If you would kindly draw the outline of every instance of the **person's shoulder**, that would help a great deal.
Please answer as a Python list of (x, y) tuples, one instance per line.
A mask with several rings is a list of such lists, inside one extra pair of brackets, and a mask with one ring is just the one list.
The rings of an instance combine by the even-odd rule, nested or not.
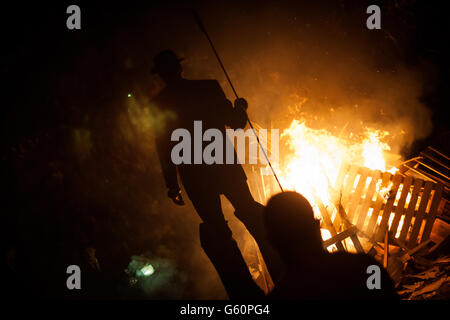
[(362, 261), (376, 262), (376, 260), (374, 258), (367, 254), (363, 253), (353, 253), (345, 251), (338, 251), (330, 254), (331, 256), (340, 257), (345, 257), (351, 259)]
[(362, 253), (351, 253), (352, 257), (357, 261), (358, 261), (363, 264), (370, 265), (380, 265), (378, 261), (370, 255)]

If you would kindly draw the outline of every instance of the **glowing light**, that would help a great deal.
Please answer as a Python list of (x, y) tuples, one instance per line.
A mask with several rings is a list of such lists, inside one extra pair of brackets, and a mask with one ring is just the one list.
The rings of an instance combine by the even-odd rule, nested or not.
[(154, 268), (151, 264), (147, 264), (147, 265), (140, 269), (137, 273), (139, 275), (141, 274), (143, 276), (151, 276), (155, 272)]
[(127, 97), (128, 96), (129, 99), (132, 95), (131, 94), (131, 93), (128, 93)]
[[(345, 163), (368, 168), (374, 170), (386, 171), (386, 165), (384, 152), (390, 150), (390, 146), (382, 141), (389, 133), (367, 127), (362, 135), (350, 134), (348, 138), (336, 136), (326, 129), (313, 129), (307, 126), (305, 121), (293, 120), (289, 128), (284, 131), (281, 137), (288, 143), (289, 151), (284, 154), (285, 161), (279, 170), (281, 183), (287, 190), (294, 190), (304, 195), (311, 202), (317, 219), (322, 217), (316, 203), (318, 199), (327, 207), (332, 200), (330, 192), (334, 186), (341, 166)], [(383, 191), (377, 186), (378, 191)]]

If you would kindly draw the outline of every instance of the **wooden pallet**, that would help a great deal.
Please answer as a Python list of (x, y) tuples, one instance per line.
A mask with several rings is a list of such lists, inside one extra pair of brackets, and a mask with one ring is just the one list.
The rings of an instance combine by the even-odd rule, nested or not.
[(360, 233), (368, 237), (374, 242), (383, 240), (387, 231), (391, 238), (399, 243), (404, 243), (407, 247), (411, 248), (429, 239), (432, 227), (436, 217), (443, 190), (443, 184), (427, 181), (409, 176), (405, 177), (400, 174), (393, 174), (356, 166), (344, 164), (341, 169), (335, 184), (331, 189), (332, 203), (327, 209), (329, 215), (334, 216), (333, 225), (337, 230), (344, 225), (346, 229), (351, 225), (356, 227)]
[(450, 158), (444, 154), (432, 147), (428, 147), (428, 148), (420, 152), (420, 156), (407, 160), (400, 165), (400, 172), (404, 175), (408, 175), (415, 176), (443, 184), (446, 192), (450, 192)]
[[(323, 225), (329, 230), (332, 237), (324, 242), (324, 248), (326, 248), (335, 245), (338, 250), (345, 250), (344, 241), (347, 237), (349, 237), (357, 251), (363, 253), (364, 251), (362, 246), (357, 236), (357, 232), (358, 230), (350, 225), (345, 225), (344, 229), (335, 228), (326, 208), (318, 197), (315, 201), (320, 211), (323, 218)], [(249, 178), (248, 181), (250, 189), (255, 199), (261, 203), (266, 203), (272, 193), (273, 194), (278, 193), (278, 186), (274, 184), (274, 180), (272, 176), (267, 176), (263, 171), (267, 169), (266, 166), (260, 165), (253, 165), (251, 166), (246, 166), (246, 173)]]
[(438, 150), (432, 147), (427, 147), (425, 150), (421, 151), (419, 156), (408, 160), (399, 165), (399, 172), (405, 176), (411, 176), (444, 184), (443, 201), (442, 205), (444, 209), (439, 213), (440, 218), (450, 223), (450, 157), (444, 154)]
[[(326, 207), (320, 199), (316, 198), (315, 202), (322, 216), (322, 227), (330, 230), (331, 238), (323, 242), (325, 248), (335, 245), (340, 250), (345, 250), (345, 239), (350, 238), (356, 250), (361, 253), (365, 252), (357, 236), (362, 236), (368, 239), (373, 243), (384, 242), (386, 248), (389, 243), (401, 245), (405, 249), (414, 248), (428, 240), (436, 217), (443, 193), (443, 184), (403, 175), (399, 173), (394, 175), (390, 173), (347, 164), (343, 164), (334, 185), (329, 190), (331, 201)], [(252, 166), (251, 170), (247, 172), (250, 178), (249, 182), (250, 188), (256, 199), (264, 203), (273, 190), (269, 190), (271, 185), (265, 176), (261, 172), (262, 168), (258, 166)]]

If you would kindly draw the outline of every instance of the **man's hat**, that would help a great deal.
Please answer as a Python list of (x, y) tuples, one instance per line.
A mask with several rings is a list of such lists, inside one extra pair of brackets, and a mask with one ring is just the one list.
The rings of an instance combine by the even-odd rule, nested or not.
[(167, 70), (169, 68), (179, 64), (181, 60), (185, 60), (182, 58), (178, 58), (176, 54), (173, 51), (169, 50), (165, 50), (160, 52), (155, 56), (153, 60), (154, 62), (154, 66), (151, 71), (153, 72), (151, 73), (158, 73), (163, 70)]

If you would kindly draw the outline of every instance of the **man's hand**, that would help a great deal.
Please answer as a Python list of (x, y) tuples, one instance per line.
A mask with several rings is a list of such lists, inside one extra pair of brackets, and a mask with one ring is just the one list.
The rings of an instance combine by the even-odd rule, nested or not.
[(246, 111), (248, 109), (248, 105), (247, 101), (243, 98), (239, 98), (234, 101), (234, 107), (241, 110)]
[(185, 204), (181, 194), (181, 189), (177, 187), (178, 188), (170, 188), (168, 192), (168, 197), (172, 199), (173, 202), (177, 205), (181, 206)]

